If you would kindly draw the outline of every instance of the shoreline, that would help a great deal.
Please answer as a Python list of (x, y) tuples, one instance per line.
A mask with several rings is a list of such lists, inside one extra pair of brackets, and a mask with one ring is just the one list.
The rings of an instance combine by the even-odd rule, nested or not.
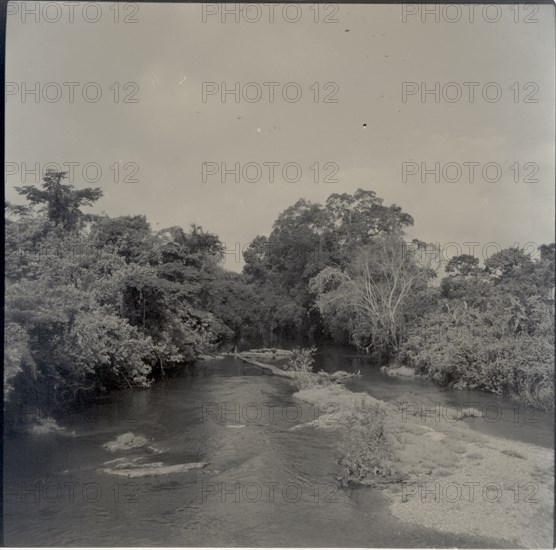
[(370, 403), (379, 404), (385, 411), (385, 431), (394, 457), (389, 465), (398, 475), (406, 477), (403, 482), (387, 484), (381, 489), (390, 502), (390, 512), (401, 521), (455, 535), (472, 532), (477, 535), (498, 541), (507, 540), (524, 547), (552, 547), (553, 473), (553, 451), (532, 444), (484, 435), (462, 422), (454, 423), (432, 419), (428, 422), (409, 414), (403, 421), (400, 410), (393, 404), (380, 401), (367, 394), (356, 394), (341, 386), (327, 386), (294, 392), (294, 398), (316, 404), (336, 402), (338, 412), (334, 418), (324, 416), (304, 427), (320, 429), (343, 429), (342, 421), (353, 412), (361, 399)]

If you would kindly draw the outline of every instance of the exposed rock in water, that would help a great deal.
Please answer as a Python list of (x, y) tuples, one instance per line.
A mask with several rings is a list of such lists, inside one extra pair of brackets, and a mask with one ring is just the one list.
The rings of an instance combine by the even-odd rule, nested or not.
[(148, 463), (142, 464), (137, 464), (135, 460), (131, 462), (119, 463), (112, 468), (103, 468), (99, 470), (110, 475), (114, 475), (131, 478), (154, 476), (173, 474), (186, 472), (195, 469), (204, 468), (210, 464), (209, 462), (200, 462), (180, 464), (170, 465), (165, 465), (161, 462)]
[(32, 434), (37, 435), (53, 434), (67, 436), (74, 436), (76, 432), (68, 432), (66, 428), (59, 426), (55, 420), (49, 416), (44, 418), (36, 417), (33, 422), (28, 428), (28, 432)]
[(403, 365), (401, 366), (394, 366), (390, 367), (386, 366), (381, 367), (381, 371), (387, 374), (392, 376), (396, 376), (412, 378), (417, 376), (415, 370)]
[(356, 373), (349, 373), (345, 371), (341, 370), (331, 373), (327, 373), (321, 370), (317, 374), (322, 377), (325, 377), (334, 382), (340, 382), (338, 383), (344, 382), (352, 378), (360, 376), (360, 370)]
[(146, 457), (139, 456), (141, 457), (137, 457), (130, 459), (127, 457), (121, 457), (104, 462), (103, 465), (107, 465), (111, 464), (118, 465), (126, 461), (129, 463), (135, 463), (139, 461), (144, 459)]
[(133, 449), (138, 448), (145, 446), (148, 442), (144, 436), (136, 435), (130, 432), (128, 432), (119, 436), (114, 440), (107, 443), (102, 447), (111, 452), (117, 452), (117, 451)]
[(241, 352), (241, 355), (259, 357), (264, 357), (268, 358), (277, 357), (288, 357), (293, 355), (293, 351), (289, 350), (280, 349), (272, 348), (260, 348), (262, 349), (249, 350)]

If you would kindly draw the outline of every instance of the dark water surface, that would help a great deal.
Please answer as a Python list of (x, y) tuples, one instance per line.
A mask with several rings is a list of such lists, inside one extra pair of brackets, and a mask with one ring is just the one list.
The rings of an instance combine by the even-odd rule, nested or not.
[[(161, 381), (148, 390), (113, 392), (109, 399), (88, 411), (86, 415), (69, 415), (65, 424), (69, 435), (40, 434), (12, 437), (4, 441), (4, 544), (10, 546), (154, 546), (473, 547), (503, 546), (503, 542), (470, 537), (445, 535), (399, 522), (389, 515), (386, 497), (374, 489), (339, 489), (335, 483), (337, 433), (311, 428), (291, 429), (315, 418), (315, 410), (294, 400), (289, 381), (264, 375), (257, 369), (228, 358), (191, 367), (182, 376)], [(486, 433), (551, 447), (553, 432), (551, 415), (515, 413), (512, 401), (476, 392), (445, 391), (425, 381), (392, 378), (369, 366), (364, 358), (342, 354), (341, 350), (329, 350), (317, 357), (318, 367), (327, 370), (361, 370), (362, 377), (350, 383), (351, 391), (365, 392), (387, 401), (403, 398), (409, 403), (479, 402), (483, 406), (495, 403), (503, 412), (497, 423), (476, 419), (473, 427)], [(163, 475), (128, 478), (102, 472), (115, 464), (104, 464), (119, 458), (162, 466), (207, 462), (207, 467)], [(102, 446), (127, 431), (148, 438), (150, 447), (111, 452)]]

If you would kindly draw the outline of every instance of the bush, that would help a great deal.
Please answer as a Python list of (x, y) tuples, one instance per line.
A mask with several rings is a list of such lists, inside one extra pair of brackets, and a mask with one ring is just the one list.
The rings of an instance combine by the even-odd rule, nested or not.
[(533, 336), (526, 334), (515, 335), (500, 333), (496, 326), (476, 324), (463, 326), (451, 331), (437, 329), (445, 329), (448, 324), (437, 318), (437, 328), (433, 330), (430, 324), (423, 323), (415, 328), (412, 335), (403, 347), (398, 359), (435, 382), (459, 389), (474, 389), (499, 394), (508, 394), (527, 404), (548, 410), (553, 409), (554, 391), (554, 360), (553, 345), (546, 337)]
[(313, 372), (314, 360), (313, 355), (317, 348), (298, 348), (293, 350), (293, 354), (284, 367), (285, 370), (294, 372), (294, 383), (299, 391), (305, 389), (320, 385), (329, 385), (331, 382), (328, 376), (319, 374)]
[(296, 348), (292, 350), (292, 354), (288, 362), (284, 365), (284, 369), (287, 370), (297, 372), (312, 372), (314, 361), (313, 355), (316, 351), (316, 348), (312, 347), (313, 348)]
[(346, 418), (345, 434), (340, 444), (339, 455), (340, 473), (339, 477), (344, 484), (351, 480), (356, 481), (362, 481), (381, 476), (390, 475), (391, 471), (388, 464), (392, 459), (390, 448), (384, 429), (384, 411), (381, 405), (362, 399), (354, 412)]

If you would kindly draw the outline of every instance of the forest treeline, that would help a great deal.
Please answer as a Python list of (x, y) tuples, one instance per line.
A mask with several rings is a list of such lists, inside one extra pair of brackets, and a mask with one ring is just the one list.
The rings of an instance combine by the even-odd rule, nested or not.
[(388, 361), (398, 361), (442, 384), (509, 394), (546, 409), (553, 406), (554, 287), (554, 244), (542, 245), (533, 257), (517, 247), (501, 250), (480, 265), (478, 258), (467, 255), (455, 256), (444, 266), (445, 276), (438, 284), (439, 258), (427, 243), (404, 238), (414, 219), (397, 205), (386, 206), (374, 192), (361, 189), (352, 194), (331, 194), (323, 205), (302, 200), (280, 213), (269, 236), (257, 236), (244, 251), (245, 266), (241, 275), (224, 269), (225, 248), (219, 237), (194, 224), (185, 229), (176, 225), (155, 232), (143, 215), (111, 217), (83, 212), (102, 196), (102, 189), (77, 189), (64, 182), (65, 173), (47, 171), (41, 185), (15, 188), (27, 203), (7, 205), (5, 242), (6, 258), (5, 329), (5, 382), (6, 412), (17, 415), (27, 402), (48, 413), (116, 387), (148, 387), (152, 381), (194, 361), (199, 354), (265, 339), (327, 340), (358, 348)]

